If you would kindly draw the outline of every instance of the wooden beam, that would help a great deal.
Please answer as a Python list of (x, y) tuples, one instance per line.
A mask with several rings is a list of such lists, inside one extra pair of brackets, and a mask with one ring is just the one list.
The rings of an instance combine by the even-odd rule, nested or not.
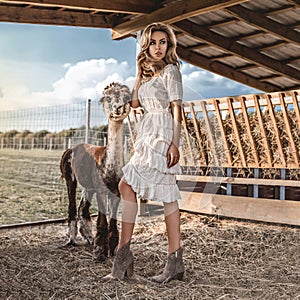
[[(271, 96), (270, 94), (266, 94), (265, 97), (266, 100), (270, 118), (273, 125), (274, 133), (274, 138), (275, 138), (279, 156), (279, 158), (283, 167), (285, 168), (286, 166), (286, 162), (282, 144), (280, 137), (280, 131), (277, 125), (275, 113), (273, 105), (271, 100)], [(274, 150), (273, 153), (273, 160), (272, 165), (274, 165), (277, 163), (279, 163), (274, 160), (278, 158), (276, 157), (274, 157)]]
[(190, 192), (181, 192), (182, 199), (180, 202), (180, 209), (195, 212), (245, 219), (268, 222), (295, 225), (300, 225), (300, 202), (287, 200), (281, 201), (269, 199), (264, 199), (262, 198), (258, 199), (247, 197), (230, 196), (209, 194)]
[(215, 140), (213, 134), (213, 130), (211, 125), (206, 107), (206, 105), (205, 101), (203, 101), (200, 103), (202, 110), (203, 114), (203, 118), (205, 122), (206, 129), (207, 135), (207, 139), (209, 143), (210, 147), (209, 147), (213, 160), (213, 166), (220, 166), (220, 163), (217, 151), (216, 152)]
[(4, 7), (0, 6), (0, 22), (14, 22), (19, 23), (42, 24), (52, 25), (75, 26), (89, 27), (104, 28), (110, 28), (112, 24), (109, 24), (109, 18), (101, 15), (96, 14), (92, 14), (74, 11), (70, 12), (58, 10), (53, 11), (53, 10), (50, 11), (33, 8), (25, 9), (27, 8), (9, 7)]
[[(219, 130), (221, 134), (221, 136), (223, 140), (224, 150), (227, 162), (227, 164), (225, 161), (225, 164), (231, 167), (233, 164), (232, 157), (228, 141), (226, 138), (226, 135), (219, 106), (219, 102), (221, 102), (217, 99), (215, 99), (214, 98), (213, 103), (215, 110), (215, 112), (219, 127)], [(224, 165), (224, 163), (222, 160), (217, 166)]]
[(141, 30), (149, 24), (155, 22), (162, 22), (168, 24), (172, 23), (177, 22), (186, 18), (192, 17), (197, 15), (222, 9), (229, 6), (235, 5), (240, 3), (247, 2), (246, 0), (201, 0), (203, 1), (195, 0), (179, 0), (166, 6), (156, 10), (150, 14), (137, 17), (132, 20), (122, 23), (114, 27), (112, 35), (113, 39), (121, 39), (125, 37), (134, 32)]
[(224, 9), (237, 18), (257, 27), (258, 27), (265, 31), (269, 32), (269, 33), (278, 37), (281, 39), (300, 45), (300, 33), (292, 29), (288, 26), (277, 22), (260, 14), (256, 11), (248, 9), (240, 5), (237, 5), (232, 7)]
[(240, 104), (241, 102), (241, 107), (244, 118), (245, 125), (246, 127), (247, 135), (250, 145), (252, 151), (252, 155), (254, 159), (256, 167), (258, 168), (259, 166), (259, 160), (257, 150), (255, 146), (255, 143), (252, 135), (250, 123), (249, 119), (249, 115), (247, 111), (247, 108), (245, 103), (247, 98), (242, 96), (241, 99)]
[(298, 150), (295, 143), (292, 133), (292, 130), (290, 125), (289, 118), (287, 110), (285, 101), (284, 100), (286, 96), (285, 93), (279, 93), (280, 102), (282, 110), (284, 122), (286, 128), (286, 132), (288, 136), (288, 138), (292, 151), (292, 155), (295, 162), (299, 167), (299, 159)]
[(228, 97), (230, 98), (227, 98), (227, 102), (230, 116), (231, 116), (231, 118), (233, 130), (237, 144), (238, 149), (239, 151), (240, 159), (242, 163), (242, 167), (247, 167), (247, 162), (246, 162), (244, 150), (242, 146), (239, 129), (237, 124), (236, 117), (232, 103), (233, 99), (233, 98)]
[[(265, 154), (266, 154), (267, 164), (268, 167), (273, 167), (272, 164), (271, 152), (268, 141), (266, 130), (264, 124), (262, 113), (260, 107), (260, 100), (259, 102), (260, 97), (257, 95), (253, 95), (255, 108), (255, 112), (256, 112), (260, 130), (261, 135), (262, 139), (262, 142)], [(261, 160), (259, 163), (262, 164)]]
[(297, 180), (270, 179), (260, 178), (253, 178), (233, 177), (211, 176), (184, 175), (176, 175), (176, 180), (180, 181), (193, 182), (219, 183), (226, 183), (245, 185), (250, 185), (275, 186), (298, 187), (299, 187), (299, 181)]
[(117, 0), (112, 1), (110, 0), (0, 0), (0, 3), (17, 4), (24, 4), (37, 6), (48, 7), (60, 7), (76, 9), (80, 9), (95, 10), (105, 12), (119, 13), (136, 14), (142, 14), (149, 13), (158, 7), (155, 2), (159, 1), (151, 1), (129, 0), (131, 1)]
[(206, 165), (206, 166), (208, 165), (208, 161), (206, 160), (205, 153), (203, 146), (204, 143), (203, 143), (200, 132), (200, 128), (193, 105), (193, 103), (189, 103), (190, 113), (191, 111), (193, 123), (194, 124), (194, 128), (196, 135), (197, 141), (198, 141), (200, 156), (200, 163)]
[(272, 71), (272, 72), (281, 74), (295, 81), (300, 81), (300, 72), (294, 68), (290, 67), (259, 52), (229, 39), (224, 38), (224, 36), (220, 35), (209, 30), (205, 27), (192, 22), (188, 20), (183, 20), (173, 24), (173, 28), (174, 27), (184, 32), (194, 38), (203, 40), (208, 43), (219, 48), (224, 51), (224, 50), (234, 54), (242, 58), (250, 61), (266, 68)]
[(198, 53), (193, 52), (185, 50), (183, 47), (179, 46), (177, 48), (177, 52), (181, 59), (185, 60), (187, 62), (209, 71), (220, 75), (255, 88), (263, 91), (274, 92), (280, 89), (278, 86), (268, 83), (261, 82), (253, 77), (245, 73), (238, 71), (233, 68), (216, 61), (212, 61), (208, 58)]

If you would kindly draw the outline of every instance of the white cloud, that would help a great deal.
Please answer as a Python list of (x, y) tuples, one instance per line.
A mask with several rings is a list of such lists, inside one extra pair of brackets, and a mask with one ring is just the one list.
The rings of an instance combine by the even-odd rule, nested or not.
[(56, 104), (80, 102), (88, 99), (97, 100), (102, 96), (102, 92), (105, 87), (113, 81), (117, 81), (123, 83), (127, 83), (130, 76), (130, 79), (134, 71), (134, 70), (130, 68), (127, 62), (121, 62), (121, 63), (114, 59), (91, 59), (93, 60), (82, 61), (68, 67), (64, 77), (54, 83), (52, 91), (33, 93), (34, 96), (39, 96), (46, 103), (56, 103)]
[[(66, 63), (60, 66), (50, 65), (36, 65), (28, 62), (18, 66), (11, 64), (6, 66), (4, 70), (0, 60), (0, 66), (6, 76), (0, 81), (0, 96), (1, 110), (14, 109), (42, 106), (48, 106), (73, 103), (82, 102), (88, 99), (97, 100), (102, 96), (102, 92), (105, 87), (113, 81), (117, 81), (127, 85), (132, 89), (135, 78), (135, 67), (131, 67), (126, 61), (120, 62), (112, 58), (108, 59), (93, 59), (78, 62), (74, 64)], [(181, 70), (182, 74), (184, 89), (184, 100), (196, 100), (215, 97), (229, 96), (257, 92), (251, 88), (188, 64), (184, 63)], [(47, 79), (49, 80), (55, 78), (53, 72), (59, 68), (58, 74), (62, 74), (60, 79), (56, 79), (52, 85), (45, 83)], [(28, 78), (27, 82), (24, 78)], [(39, 83), (44, 82), (44, 85)]]
[(9, 70), (11, 74), (11, 80), (7, 80), (0, 82), (1, 96), (1, 110), (17, 109), (30, 107), (55, 105), (82, 102), (88, 99), (97, 100), (102, 96), (102, 92), (105, 87), (113, 81), (117, 81), (126, 84), (132, 89), (134, 81), (135, 68), (131, 68), (127, 62), (119, 62), (114, 59), (94, 59), (79, 62), (75, 64), (65, 64), (61, 67), (65, 69), (65, 75), (53, 83), (50, 89), (42, 91), (34, 91), (34, 88), (30, 89), (26, 83), (21, 78), (16, 78), (11, 67)]
[(199, 68), (193, 66), (188, 64), (183, 64), (182, 69), (181, 68), (183, 82), (184, 94), (184, 100), (196, 100), (219, 97), (232, 96), (242, 94), (247, 94), (259, 92), (258, 90), (228, 79), (218, 75)]

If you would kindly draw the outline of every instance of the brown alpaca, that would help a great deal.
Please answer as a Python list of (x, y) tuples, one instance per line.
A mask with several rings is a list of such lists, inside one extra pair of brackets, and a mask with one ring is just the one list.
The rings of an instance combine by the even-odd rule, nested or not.
[[(124, 164), (123, 135), (123, 121), (128, 115), (130, 111), (131, 92), (127, 86), (116, 83), (112, 83), (104, 89), (103, 96), (99, 102), (102, 103), (104, 112), (108, 118), (108, 141), (106, 147), (87, 144), (80, 144), (64, 152), (61, 159), (60, 165), (62, 176), (66, 181), (69, 200), (68, 217), (69, 233), (70, 237), (67, 244), (75, 244), (75, 239), (77, 235), (76, 198), (76, 194), (77, 182), (82, 186), (82, 195), (78, 210), (79, 231), (84, 238), (90, 243), (94, 243), (93, 257), (97, 260), (104, 260), (108, 255), (108, 251), (112, 257), (119, 240), (119, 236), (117, 226), (117, 212), (120, 200), (120, 196), (118, 188), (118, 184), (122, 176), (122, 168)], [(97, 228), (95, 238), (93, 239), (91, 219), (89, 209), (94, 194), (96, 194), (98, 206)], [(107, 221), (107, 207), (106, 202), (108, 194), (109, 196), (108, 206), (110, 207), (109, 225)]]

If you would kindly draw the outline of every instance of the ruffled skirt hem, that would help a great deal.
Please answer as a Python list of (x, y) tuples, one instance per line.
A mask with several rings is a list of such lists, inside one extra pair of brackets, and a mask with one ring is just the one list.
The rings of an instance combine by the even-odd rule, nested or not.
[[(124, 179), (132, 188), (136, 192), (137, 196), (148, 200), (160, 202), (170, 203), (175, 201), (181, 199), (180, 191), (176, 183), (176, 178), (174, 174), (165, 174), (161, 173), (154, 176), (149, 177), (149, 181), (142, 177), (136, 169), (134, 165), (129, 162), (126, 166), (123, 167)], [(156, 181), (153, 181), (153, 178), (156, 178)], [(158, 170), (153, 172), (159, 172)]]

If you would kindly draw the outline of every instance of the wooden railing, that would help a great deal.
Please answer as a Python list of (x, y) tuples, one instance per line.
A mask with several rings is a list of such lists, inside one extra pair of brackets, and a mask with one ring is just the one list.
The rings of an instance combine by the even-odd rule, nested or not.
[[(266, 94), (258, 94), (183, 102), (182, 142), (180, 149), (183, 174), (177, 177), (182, 196), (181, 209), (202, 213), (215, 214), (232, 217), (296, 225), (300, 225), (300, 114), (299, 109), (300, 101), (299, 90)], [(131, 116), (131, 123), (137, 123), (142, 112), (134, 110)], [(134, 129), (131, 135), (134, 141)]]

